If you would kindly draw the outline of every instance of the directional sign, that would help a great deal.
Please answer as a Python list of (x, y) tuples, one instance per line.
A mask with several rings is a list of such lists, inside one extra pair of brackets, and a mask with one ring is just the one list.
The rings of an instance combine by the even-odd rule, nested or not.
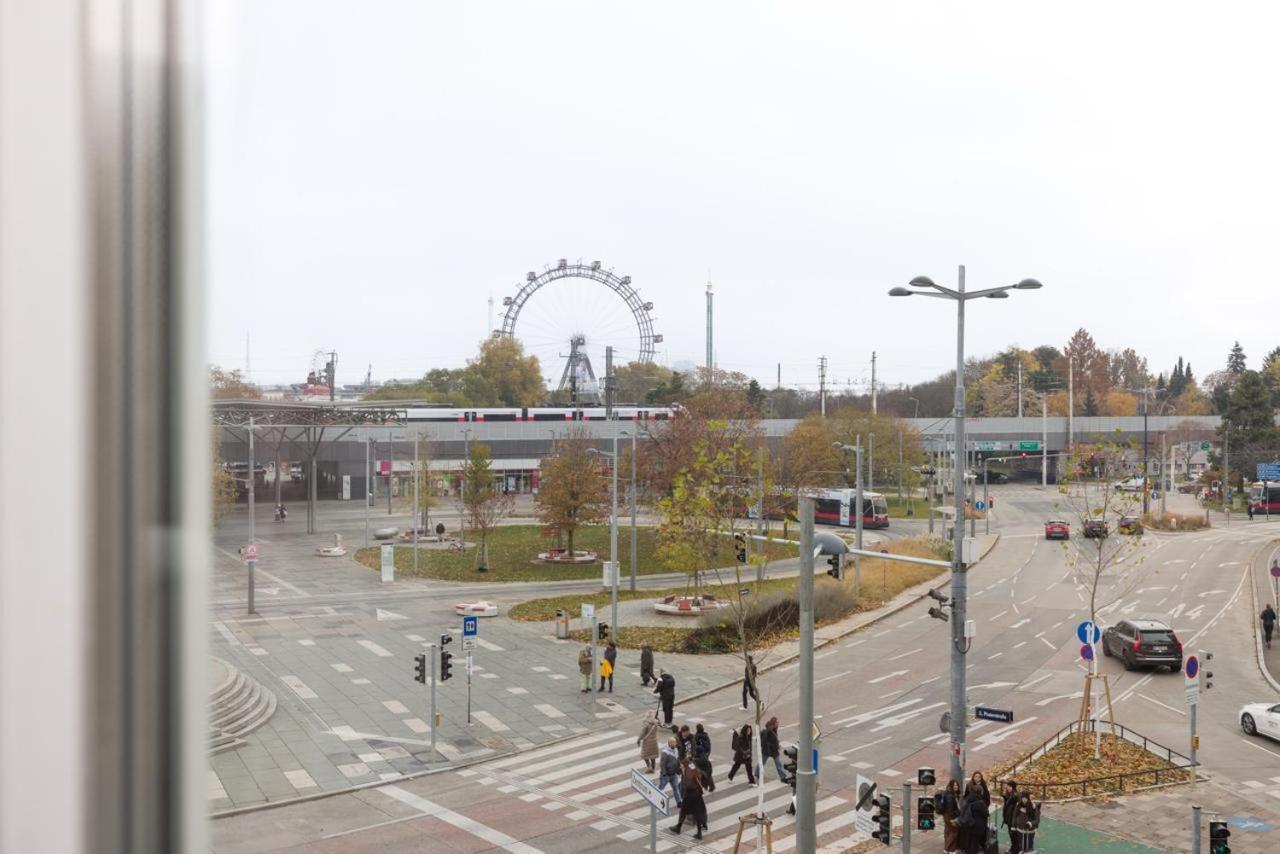
[(1101, 639), (1101, 633), (1097, 626), (1087, 620), (1082, 622), (1078, 625), (1076, 635), (1082, 644), (1096, 643)]
[(1041, 451), (1041, 440), (1032, 440), (1030, 441), (1019, 441), (1017, 449), (1020, 451)]
[(1203, 451), (1209, 451), (1211, 447), (1211, 443), (1207, 440), (1203, 440), (1200, 444), (1200, 449)]
[(985, 510), (986, 506), (985, 502), (981, 500), (975, 501), (975, 508), (980, 511)]
[(979, 719), (995, 721), (1005, 723), (1012, 723), (1014, 719), (1014, 714), (1012, 710), (1007, 710), (981, 706), (975, 706), (975, 717)]
[(463, 621), (463, 637), (478, 635), (478, 617), (474, 616), (464, 616)]
[(1280, 480), (1280, 463), (1258, 463), (1256, 466), (1258, 480), (1271, 481)]
[(581, 619), (588, 622), (594, 620), (595, 611), (594, 604), (590, 603), (581, 603)]
[(657, 787), (637, 769), (631, 769), (631, 787), (647, 801), (650, 805), (664, 816), (668, 816), (670, 811), (669, 800), (665, 792)]
[(817, 722), (813, 720), (812, 725), (812, 739), (815, 743), (821, 739), (823, 734)]
[(1092, 661), (1094, 658), (1094, 654), (1092, 645), (1086, 643), (1081, 646), (1080, 653), (1081, 658), (1086, 661)]
[(244, 560), (247, 562), (255, 562), (258, 560), (259, 550), (257, 544), (249, 544), (244, 547)]

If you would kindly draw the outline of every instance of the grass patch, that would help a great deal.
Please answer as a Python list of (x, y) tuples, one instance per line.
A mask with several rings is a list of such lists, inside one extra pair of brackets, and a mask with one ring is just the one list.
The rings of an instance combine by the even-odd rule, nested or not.
[[(836, 622), (856, 612), (873, 610), (906, 589), (946, 574), (946, 568), (906, 564), (878, 559), (864, 559), (862, 566), (860, 595), (854, 596), (853, 568), (847, 566), (845, 578), (838, 582), (821, 575), (815, 579), (815, 625), (821, 626)], [(733, 613), (727, 609), (705, 616), (690, 626), (624, 627), (613, 636), (620, 648), (638, 648), (647, 642), (656, 652), (695, 654), (721, 654), (735, 651), (739, 644)], [(798, 606), (796, 591), (798, 581), (795, 577), (745, 584), (753, 589), (747, 620), (747, 633), (755, 650), (798, 636)], [(609, 596), (604, 593), (592, 597), (570, 596), (535, 600), (514, 606), (507, 614), (518, 620), (551, 619), (556, 608), (565, 608), (576, 614), (581, 602), (593, 602), (598, 606), (609, 604)], [(944, 543), (936, 539), (915, 538), (892, 542), (889, 547), (892, 553), (943, 560)], [(650, 599), (686, 592), (684, 587), (661, 590), (619, 592), (619, 600)], [(737, 585), (703, 586), (703, 593), (736, 598)], [(589, 641), (589, 630), (574, 630), (570, 637), (582, 642)]]
[(1104, 731), (1101, 737), (1100, 759), (1094, 759), (1095, 737), (1093, 733), (1073, 732), (1043, 755), (1024, 765), (1018, 760), (1000, 765), (989, 770), (986, 775), (992, 786), (1006, 777), (1015, 779), (1019, 786), (1029, 788), (1038, 799), (1055, 800), (1085, 796), (1104, 797), (1120, 795), (1145, 787), (1190, 782), (1190, 771), (1178, 769), (1163, 757), (1145, 750), (1138, 745)]
[[(547, 581), (571, 579), (601, 578), (601, 563), (556, 567), (538, 562), (537, 554), (556, 544), (554, 540), (543, 536), (541, 525), (512, 525), (497, 527), (489, 536), (489, 564), (487, 573), (475, 571), (477, 548), (457, 552), (420, 548), (418, 576), (443, 580), (477, 582)], [(653, 527), (639, 527), (637, 531), (637, 575), (649, 575), (671, 572), (655, 557), (656, 531)], [(575, 533), (575, 549), (593, 550), (606, 560), (609, 552), (609, 529), (607, 525), (584, 527)], [(394, 563), (398, 576), (413, 577), (413, 546), (395, 546)], [(376, 572), (380, 567), (380, 546), (357, 550), (355, 557), (357, 562)], [(629, 574), (629, 528), (619, 527), (619, 546), (622, 578)], [(720, 549), (713, 559), (716, 565), (727, 566), (734, 562), (732, 538), (725, 537)], [(782, 544), (771, 544), (770, 559), (795, 558), (795, 547)]]
[(1211, 526), (1203, 514), (1185, 514), (1173, 512), (1167, 512), (1161, 517), (1147, 515), (1142, 518), (1142, 523), (1145, 529), (1167, 531), (1191, 531), (1207, 529)]

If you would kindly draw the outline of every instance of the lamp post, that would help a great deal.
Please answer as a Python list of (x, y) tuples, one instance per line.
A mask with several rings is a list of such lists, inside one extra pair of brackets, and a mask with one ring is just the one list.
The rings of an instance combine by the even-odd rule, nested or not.
[(919, 415), (919, 400), (912, 397), (908, 397), (907, 399), (915, 403), (913, 419), (914, 418), (918, 419)]
[(961, 265), (958, 271), (958, 288), (952, 289), (938, 285), (928, 277), (919, 276), (909, 281), (912, 288), (896, 287), (888, 291), (891, 296), (925, 296), (953, 300), (957, 308), (956, 375), (954, 402), (955, 444), (958, 464), (954, 467), (954, 487), (955, 517), (953, 525), (951, 648), (950, 724), (951, 729), (950, 772), (952, 779), (962, 780), (967, 719), (965, 656), (968, 646), (965, 634), (967, 587), (966, 569), (963, 562), (965, 470), (961, 463), (965, 441), (964, 428), (965, 405), (964, 388), (964, 334), (965, 302), (980, 298), (1005, 299), (1013, 289), (1033, 290), (1043, 287), (1038, 280), (1027, 278), (1015, 284), (966, 292), (965, 286), (965, 267)]
[(611, 504), (610, 527), (610, 564), (611, 624), (616, 639), (618, 628), (618, 517), (618, 437), (631, 435), (626, 431), (616, 431), (613, 437), (613, 453), (606, 452), (590, 447), (587, 452), (608, 458), (611, 465)]
[[(863, 550), (863, 506), (864, 498), (862, 474), (862, 449), (859, 435), (858, 444), (850, 445), (839, 442), (833, 443), (834, 447), (843, 453), (853, 452), (855, 456), (855, 499), (856, 503), (855, 532), (855, 547), (859, 550)], [(855, 554), (854, 561), (854, 592), (855, 600), (860, 594), (860, 555)]]

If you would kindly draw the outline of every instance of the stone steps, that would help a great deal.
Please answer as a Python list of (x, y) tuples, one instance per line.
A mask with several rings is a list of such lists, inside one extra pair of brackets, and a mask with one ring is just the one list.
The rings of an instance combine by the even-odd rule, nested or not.
[(214, 671), (218, 674), (216, 686), (209, 693), (209, 724), (208, 743), (210, 753), (215, 753), (245, 744), (243, 737), (269, 720), (275, 711), (277, 703), (274, 693), (227, 662), (215, 658), (212, 662)]

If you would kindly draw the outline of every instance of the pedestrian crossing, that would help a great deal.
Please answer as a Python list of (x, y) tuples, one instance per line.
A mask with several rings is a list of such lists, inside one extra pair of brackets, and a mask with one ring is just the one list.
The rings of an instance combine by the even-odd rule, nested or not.
[[(634, 734), (614, 729), (574, 738), (459, 770), (458, 775), (531, 804), (535, 803), (590, 832), (605, 834), (629, 844), (648, 837), (650, 808), (631, 788), (630, 775), (633, 768), (645, 772)], [(677, 807), (672, 799), (672, 816), (659, 818), (659, 851), (696, 846), (702, 851), (724, 852), (732, 849), (741, 816), (753, 813), (763, 788), (764, 811), (772, 820), (774, 850), (783, 852), (795, 849), (794, 818), (787, 813), (792, 801), (791, 787), (778, 780), (771, 761), (765, 765), (763, 787), (749, 785), (741, 768), (733, 781), (725, 779), (731, 760), (727, 739), (720, 738), (712, 757), (717, 791), (704, 793), (709, 826), (701, 842), (692, 839), (695, 828), (687, 823), (679, 836), (666, 829), (675, 823)], [(869, 838), (854, 829), (853, 789), (822, 794), (816, 804), (818, 843), (827, 850), (839, 852)], [(656, 784), (658, 775), (644, 772)]]
[(1256, 793), (1262, 793), (1280, 800), (1280, 776), (1276, 776), (1267, 781), (1245, 780), (1241, 784)]

